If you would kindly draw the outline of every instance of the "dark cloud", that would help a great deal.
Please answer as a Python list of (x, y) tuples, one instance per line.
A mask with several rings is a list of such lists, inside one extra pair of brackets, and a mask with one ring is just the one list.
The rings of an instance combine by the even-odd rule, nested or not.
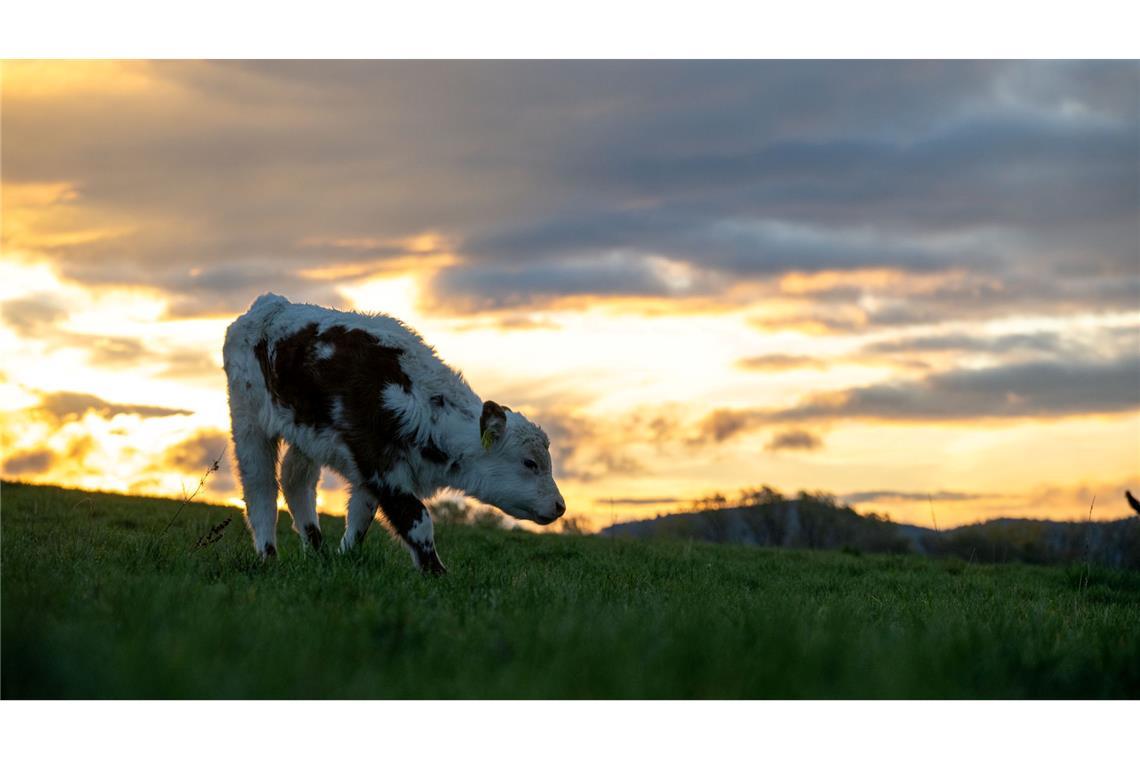
[(256, 297), (266, 292), (282, 294), (294, 301), (318, 303), (334, 308), (346, 309), (351, 305), (336, 289), (335, 283), (311, 280), (282, 270), (280, 262), (267, 261), (262, 264), (252, 264), (237, 266), (213, 266), (191, 275), (174, 274), (154, 283), (174, 296), (168, 310), (173, 317), (193, 317), (204, 313), (226, 315), (245, 311)]
[(40, 337), (45, 333), (53, 332), (56, 324), (67, 316), (67, 308), (50, 296), (40, 295), (8, 300), (0, 304), (0, 318), (21, 337), (30, 338)]
[(42, 473), (50, 469), (57, 460), (55, 453), (47, 449), (36, 449), (16, 453), (6, 457), (4, 461), (3, 470), (6, 475), (22, 475)]
[(499, 320), (495, 323), (496, 327), (501, 330), (538, 330), (561, 329), (557, 323), (547, 320), (536, 319), (523, 315), (512, 315)]
[(230, 459), (226, 453), (232, 450), (229, 433), (219, 430), (201, 430), (190, 437), (168, 448), (163, 457), (163, 466), (172, 468), (189, 475), (204, 476), (216, 461), (220, 468), (206, 476), (208, 489), (216, 493), (227, 492), (236, 486), (232, 471)]
[(71, 464), (84, 465), (88, 456), (96, 450), (98, 445), (94, 437), (88, 434), (80, 434), (73, 437), (69, 442), (65, 453), (65, 457)]
[(824, 445), (822, 439), (809, 431), (801, 430), (786, 430), (778, 433), (772, 437), (765, 447), (768, 451), (796, 450), (809, 451), (819, 449)]
[(826, 367), (826, 362), (817, 358), (808, 356), (781, 354), (766, 354), (742, 358), (736, 362), (736, 366), (746, 370), (765, 371), (777, 371), (806, 368), (817, 369)]
[(698, 436), (691, 443), (720, 442), (767, 425), (812, 420), (878, 419), (903, 422), (1030, 418), (1122, 413), (1140, 408), (1140, 358), (1130, 355), (1111, 361), (1037, 361), (974, 369), (958, 369), (935, 373), (918, 380), (886, 382), (813, 397), (796, 406), (783, 409), (716, 409), (701, 421)]
[(765, 332), (794, 331), (812, 334), (845, 334), (861, 332), (867, 325), (867, 320), (862, 312), (851, 314), (828, 314), (823, 310), (812, 307), (809, 299), (802, 299), (809, 307), (800, 315), (756, 316), (750, 318), (749, 323), (757, 329)]
[(1065, 344), (1061, 335), (1054, 333), (1039, 332), (1035, 333), (988, 336), (960, 333), (918, 336), (874, 342), (863, 348), (865, 352), (875, 354), (891, 354), (923, 352), (957, 352), (1004, 353), (1023, 350), (1044, 353), (1059, 353)]
[(605, 506), (651, 506), (667, 504), (686, 503), (692, 500), (675, 497), (622, 497), (618, 498), (601, 498), (595, 499), (595, 504)]
[(432, 279), (430, 291), (440, 307), (472, 311), (533, 305), (558, 297), (590, 295), (637, 295), (667, 296), (675, 289), (649, 262), (641, 258), (625, 256), (609, 256), (596, 259), (575, 259), (510, 268), (491, 265), (445, 268)]
[[(975, 321), (1028, 313), (1066, 315), (1081, 311), (1100, 313), (1132, 311), (1140, 300), (1140, 277), (1133, 276), (1138, 273), (1122, 270), (1119, 276), (1094, 277), (1086, 274), (1043, 276), (1039, 273), (1010, 273), (999, 278), (981, 282), (953, 282), (926, 292), (889, 300), (880, 308), (864, 309), (856, 329), (864, 330), (877, 327), (892, 327), (931, 324), (952, 320)], [(889, 297), (888, 293), (868, 289), (866, 293)]]
[(131, 338), (108, 336), (82, 336), (73, 334), (73, 338), (76, 343), (85, 344), (89, 352), (92, 362), (97, 365), (113, 367), (120, 367), (139, 366), (144, 358), (148, 358), (149, 352), (144, 347), (141, 341)]
[[(1132, 210), (1134, 168), (1114, 163), (1137, 150), (1133, 124), (1126, 119), (1112, 124), (1051, 121), (1036, 114), (1032, 117), (952, 119), (916, 140), (891, 139), (879, 134), (812, 141), (775, 139), (749, 150), (726, 152), (711, 145), (702, 152), (669, 151), (625, 161), (628, 182), (646, 191), (663, 184), (691, 197), (695, 192), (734, 195), (740, 212), (760, 205), (768, 217), (833, 228), (854, 225), (871, 218), (880, 229), (902, 232), (990, 226), (1063, 228), (1066, 224), (1122, 224)], [(1090, 195), (1078, 198), (1071, 195), (1077, 187)], [(1040, 180), (1051, 180), (1050, 187), (1033, 187)]]
[(719, 443), (729, 439), (749, 430), (766, 421), (768, 415), (764, 411), (747, 409), (738, 410), (728, 409), (716, 409), (704, 418), (699, 425), (699, 436), (689, 442), (695, 444), (708, 441)]
[(938, 490), (929, 492), (917, 492), (885, 490), (881, 491), (860, 491), (841, 495), (842, 500), (850, 504), (885, 501), (915, 501), (920, 502), (931, 501), (969, 501), (992, 497), (994, 494)]
[(610, 476), (643, 474), (646, 470), (644, 464), (628, 453), (620, 443), (606, 436), (606, 432), (598, 421), (584, 416), (547, 409), (534, 414), (530, 417), (543, 428), (550, 438), (550, 452), (556, 478), (581, 482), (593, 482)]
[(42, 394), (40, 404), (34, 409), (60, 421), (81, 418), (89, 412), (108, 419), (121, 414), (144, 417), (164, 417), (178, 415), (190, 415), (192, 412), (175, 408), (145, 405), (120, 404), (112, 403), (93, 395), (69, 392)]
[(796, 310), (774, 316), (755, 316), (749, 321), (762, 331), (793, 330), (809, 333), (850, 334), (870, 333), (885, 328), (917, 327), (950, 321), (975, 322), (1027, 314), (1063, 316), (1079, 312), (1114, 314), (1133, 311), (1140, 298), (1140, 278), (1126, 272), (1119, 276), (1046, 276), (1033, 272), (1005, 272), (999, 276), (974, 273), (965, 277), (948, 276), (937, 284), (908, 287), (906, 283), (867, 284), (856, 287), (843, 285), (802, 294), (779, 293)]
[(851, 389), (835, 395), (808, 401), (798, 406), (762, 415), (772, 421), (857, 418), (900, 420), (961, 420), (990, 418), (1057, 417), (1088, 414), (1125, 412), (1140, 407), (1140, 358), (1129, 356), (1113, 362), (1078, 363), (1047, 361), (1005, 365), (974, 370), (959, 369), (930, 375), (919, 381), (891, 382)]
[[(919, 274), (965, 267), (991, 269), (992, 255), (969, 249), (958, 250), (952, 258), (922, 242), (852, 230), (793, 224), (770, 218), (724, 218), (704, 212), (690, 218), (690, 210), (666, 207), (617, 213), (607, 211), (597, 217), (576, 217), (472, 240), (466, 249), (470, 263), (445, 269), (434, 279), (432, 289), (440, 298), (469, 304), (468, 308), (501, 308), (573, 295), (632, 295), (666, 297), (700, 295), (723, 291), (731, 283), (743, 279), (766, 280), (791, 272), (810, 273), (875, 269), (897, 269)], [(668, 264), (684, 267), (684, 279), (667, 275)]]
[(184, 470), (193, 471), (203, 470), (211, 465), (215, 461), (223, 457), (230, 447), (230, 437), (227, 432), (219, 430), (201, 430), (191, 437), (169, 448), (164, 458), (167, 464)]
[(960, 353), (987, 354), (1002, 357), (1014, 354), (1070, 359), (1075, 362), (1086, 362), (1093, 357), (1108, 357), (1135, 354), (1140, 347), (1140, 328), (1131, 325), (1088, 328), (1081, 333), (1040, 331), (1029, 333), (1013, 333), (994, 335), (960, 332), (925, 334), (870, 342), (859, 350), (864, 355), (887, 355), (891, 356), (936, 353)]
[[(986, 275), (1002, 287), (976, 298), (903, 296), (853, 326), (911, 323), (955, 313), (1001, 315), (1133, 308), (1140, 285), (1135, 254), (1138, 135), (1134, 64), (1126, 62), (317, 62), (139, 62), (163, 84), (151, 93), (95, 93), (56, 99), (4, 94), (4, 183), (69, 181), (78, 189), (70, 207), (128, 231), (101, 240), (40, 248), (65, 275), (87, 283), (124, 283), (158, 288), (173, 298), (175, 315), (235, 313), (266, 289), (313, 301), (340, 304), (334, 285), (295, 274), (303, 268), (357, 264), (364, 269), (423, 254), (403, 241), (430, 231), (447, 240), (459, 260), (430, 280), (429, 302), (443, 309), (542, 305), (566, 295), (647, 295), (664, 298), (721, 292), (741, 280), (766, 281), (786, 273), (890, 268), (916, 275), (964, 270)], [(684, 283), (661, 273), (661, 260), (690, 268)]]

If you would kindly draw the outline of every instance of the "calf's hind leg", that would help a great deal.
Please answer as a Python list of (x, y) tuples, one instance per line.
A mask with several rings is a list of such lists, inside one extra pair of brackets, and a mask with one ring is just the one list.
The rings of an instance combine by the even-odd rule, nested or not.
[(276, 472), (278, 440), (264, 435), (261, 431), (249, 428), (234, 431), (235, 453), (246, 506), (246, 518), (252, 533), (256, 551), (263, 557), (276, 556), (276, 534), (278, 486)]
[(342, 553), (349, 551), (362, 542), (374, 519), (377, 503), (374, 497), (365, 488), (353, 486), (347, 508), (345, 532), (340, 543), (340, 549)]
[(320, 465), (300, 451), (295, 445), (291, 445), (284, 456), (281, 467), (281, 486), (289, 510), (292, 517), (294, 530), (301, 536), (303, 546), (318, 549), (322, 546), (323, 540), (316, 511), (316, 489), (320, 474)]

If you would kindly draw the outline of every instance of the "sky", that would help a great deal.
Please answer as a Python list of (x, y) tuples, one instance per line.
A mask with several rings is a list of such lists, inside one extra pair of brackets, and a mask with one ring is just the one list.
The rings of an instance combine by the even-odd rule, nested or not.
[[(762, 486), (833, 493), (860, 511), (940, 528), (1001, 516), (1079, 519), (1130, 515), (1121, 492), (1140, 488), (1140, 67), (1136, 62), (676, 61), (642, 62), (7, 62), (0, 69), (0, 356), (0, 432), (4, 478), (171, 497), (193, 492), (209, 463), (223, 456), (201, 498), (241, 504), (227, 449), (228, 416), (220, 353), (225, 327), (263, 291), (333, 307), (390, 313), (415, 327), (480, 395), (524, 412), (548, 431), (558, 481), (571, 513), (592, 527), (691, 508), (692, 500)], [(344, 484), (331, 474), (321, 481), (320, 507), (343, 512)]]

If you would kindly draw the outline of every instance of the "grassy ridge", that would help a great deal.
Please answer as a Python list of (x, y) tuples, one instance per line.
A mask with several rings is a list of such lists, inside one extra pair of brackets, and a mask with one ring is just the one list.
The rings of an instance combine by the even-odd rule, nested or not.
[[(177, 502), (4, 484), (0, 512), (0, 615), (3, 697), (398, 697), (1013, 697), (1140, 697), (1140, 573), (1096, 569), (1083, 587), (1082, 568), (999, 566), (896, 557), (516, 533), (460, 526), (440, 527), (437, 540), (450, 575), (436, 579), (416, 575), (405, 552), (378, 529), (355, 556), (303, 556), (282, 514), (280, 558), (266, 565), (256, 560), (236, 510), (191, 504), (165, 534)], [(235, 518), (216, 544), (191, 552), (196, 539), (227, 517)], [(322, 520), (330, 544), (340, 536), (339, 520)]]

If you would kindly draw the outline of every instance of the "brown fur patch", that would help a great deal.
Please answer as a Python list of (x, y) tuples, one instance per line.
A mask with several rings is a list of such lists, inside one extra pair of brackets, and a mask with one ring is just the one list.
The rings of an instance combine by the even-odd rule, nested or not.
[[(392, 383), (409, 392), (412, 382), (400, 365), (401, 349), (381, 345), (376, 337), (364, 330), (335, 326), (318, 333), (317, 324), (311, 324), (275, 343), (271, 361), (265, 340), (254, 347), (270, 393), (277, 405), (292, 410), (296, 423), (318, 428), (335, 427), (342, 435), (363, 478), (386, 472), (408, 444), (400, 434), (397, 417), (381, 401), (381, 391)], [(335, 401), (340, 401), (343, 417), (339, 422), (332, 418)], [(329, 358), (320, 358), (319, 348), (325, 343), (333, 350)]]

